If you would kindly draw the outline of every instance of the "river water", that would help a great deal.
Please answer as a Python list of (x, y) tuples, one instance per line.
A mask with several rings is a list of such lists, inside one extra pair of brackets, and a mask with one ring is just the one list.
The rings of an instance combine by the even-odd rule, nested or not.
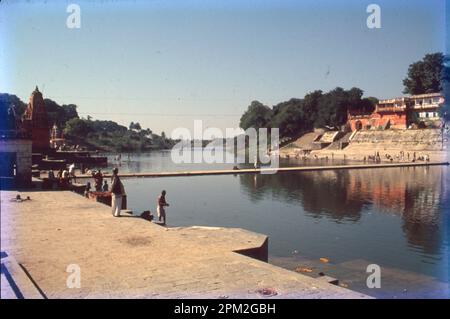
[[(193, 225), (238, 227), (269, 235), (269, 262), (282, 267), (293, 270), (299, 267), (305, 275), (317, 277), (320, 272), (339, 279), (342, 286), (381, 298), (449, 297), (449, 278), (450, 168), (446, 166), (324, 171), (316, 172), (287, 172), (269, 175), (257, 174), (152, 178), (133, 178), (123, 179), (128, 197), (128, 207), (137, 213), (147, 210), (155, 211), (157, 197), (164, 188), (167, 192), (166, 200), (171, 204), (167, 212), (168, 226), (189, 226)], [(120, 164), (110, 156), (110, 166), (119, 166), (121, 172), (180, 171), (219, 168), (231, 168), (233, 164), (173, 164), (169, 152), (154, 152), (147, 154), (122, 154)], [(371, 264), (379, 265), (381, 272), (381, 288), (368, 288), (366, 281), (369, 274), (366, 267)], [(291, 160), (280, 165), (305, 165)], [(320, 164), (341, 164), (329, 161)], [(325, 258), (329, 261), (325, 263), (320, 258)]]

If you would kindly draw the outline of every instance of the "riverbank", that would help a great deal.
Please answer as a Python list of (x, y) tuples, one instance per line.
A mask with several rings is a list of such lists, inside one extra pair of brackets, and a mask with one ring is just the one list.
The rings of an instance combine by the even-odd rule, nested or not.
[[(371, 150), (358, 150), (356, 151), (351, 149), (335, 150), (325, 150), (312, 151), (309, 157), (312, 158), (326, 159), (347, 160), (351, 161), (371, 163), (370, 157), (372, 157), (378, 152), (380, 156), (380, 161), (384, 163), (412, 163), (414, 154), (415, 153), (417, 158), (423, 158), (428, 157), (433, 162), (444, 162), (449, 160), (448, 151), (425, 151), (417, 152), (407, 150), (403, 152), (403, 158), (401, 158), (401, 154), (399, 150), (379, 149), (375, 147)], [(415, 163), (423, 163), (424, 159), (419, 161)], [(392, 161), (387, 155), (393, 158)], [(409, 152), (409, 158), (407, 157)]]
[[(415, 162), (424, 162), (427, 157), (431, 161), (448, 161), (450, 148), (449, 137), (447, 133), (443, 134), (437, 129), (416, 129), (400, 130), (391, 129), (387, 130), (366, 130), (353, 132), (351, 136), (344, 136), (345, 141), (341, 144), (339, 140), (333, 142), (326, 147), (320, 146), (321, 133), (308, 133), (286, 146), (280, 149), (280, 158), (294, 158), (307, 160), (311, 159), (334, 160), (347, 160), (357, 162), (364, 162), (369, 163), (374, 162), (373, 158), (379, 153), (378, 161), (396, 163), (411, 163), (416, 158)], [(345, 147), (341, 149), (340, 144)]]
[[(170, 177), (193, 176), (220, 175), (254, 174), (273, 174), (281, 172), (319, 171), (334, 170), (365, 169), (401, 167), (426, 166), (445, 165), (449, 165), (449, 162), (393, 162), (395, 163), (384, 161), (381, 163), (351, 164), (340, 165), (300, 166), (274, 167), (268, 167), (244, 169), (232, 169), (210, 170), (185, 171), (163, 172), (153, 172), (119, 173), (119, 177), (129, 178), (142, 177)], [(86, 174), (82, 174), (75, 177), (78, 179), (91, 179), (93, 176)], [(102, 177), (111, 177), (112, 173), (104, 173)]]
[[(46, 297), (51, 298), (208, 298), (258, 298), (267, 297), (267, 290), (276, 298), (364, 298), (368, 296), (278, 267), (236, 252), (263, 248), (267, 240), (267, 236), (236, 228), (190, 227), (164, 228), (136, 217), (112, 218), (109, 207), (86, 199), (71, 192), (43, 192), (37, 191), (21, 192), (22, 198), (31, 197), (28, 201), (18, 202), (13, 200), (18, 192), (10, 191), (1, 191), (1, 233), (2, 251), (7, 251), (27, 272)], [(69, 275), (66, 268), (70, 265), (79, 265), (81, 272), (81, 288), (67, 288), (66, 281)]]

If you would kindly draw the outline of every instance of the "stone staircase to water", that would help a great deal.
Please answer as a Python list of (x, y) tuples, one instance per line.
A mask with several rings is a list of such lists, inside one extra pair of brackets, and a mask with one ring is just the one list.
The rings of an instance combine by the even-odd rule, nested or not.
[(355, 134), (351, 140), (349, 146), (345, 149), (351, 151), (376, 149), (385, 149), (400, 150), (404, 149), (422, 151), (436, 151), (441, 150), (442, 144), (442, 135), (440, 129), (420, 129), (410, 130), (402, 130), (364, 131), (360, 131)]

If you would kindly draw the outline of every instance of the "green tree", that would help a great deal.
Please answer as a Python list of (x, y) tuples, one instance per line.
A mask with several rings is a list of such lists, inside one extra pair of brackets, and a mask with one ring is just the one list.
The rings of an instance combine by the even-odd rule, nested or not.
[(121, 135), (125, 134), (127, 132), (127, 128), (113, 121), (105, 120), (96, 120), (94, 121), (90, 121), (90, 124), (94, 132), (99, 132), (103, 131), (111, 133), (117, 133)]
[(372, 97), (370, 98), (362, 98), (364, 91), (354, 87), (349, 90), (345, 90), (339, 87), (338, 87), (333, 90), (321, 95), (318, 100), (317, 105), (317, 112), (311, 120), (314, 122), (314, 127), (321, 127), (325, 126), (338, 127), (346, 123), (348, 110), (355, 109), (363, 110), (367, 112), (371, 112), (374, 110), (377, 99)]
[(242, 116), (240, 120), (240, 127), (245, 130), (251, 127), (257, 129), (269, 126), (271, 119), (272, 111), (269, 107), (264, 105), (258, 101), (252, 101), (246, 112)]
[(140, 131), (142, 130), (140, 123), (139, 125), (139, 122), (133, 123), (135, 122), (131, 122), (129, 126), (130, 131), (131, 130), (135, 130)]
[(444, 64), (448, 61), (448, 57), (445, 57), (443, 53), (434, 53), (432, 54), (426, 54), (422, 60), (410, 64), (407, 76), (403, 81), (404, 87), (404, 93), (409, 94), (419, 94), (439, 92), (443, 90), (443, 81), (449, 81), (450, 74), (449, 67)]
[(64, 127), (67, 121), (71, 119), (79, 117), (76, 108), (78, 107), (74, 104), (64, 105), (60, 105), (56, 102), (50, 99), (43, 99), (47, 110), (49, 126), (51, 126), (56, 123), (59, 127)]
[(319, 105), (318, 107), (319, 102), (323, 95), (323, 92), (320, 90), (316, 90), (305, 95), (304, 99), (303, 100), (303, 111), (305, 115), (305, 120), (310, 123), (312, 129), (312, 126), (317, 116), (318, 110)]
[(0, 110), (3, 112), (7, 112), (8, 109), (13, 105), (14, 105), (15, 111), (18, 116), (22, 116), (27, 106), (22, 100), (15, 95), (4, 93), (0, 93)]
[(305, 130), (308, 130), (307, 123), (305, 122), (304, 105), (303, 100), (294, 98), (286, 102), (283, 102), (278, 104), (273, 107), (273, 116), (270, 122), (270, 127), (274, 128), (278, 128), (281, 136), (294, 136)]
[(368, 112), (372, 112), (378, 100), (372, 97), (366, 98), (362, 98), (364, 91), (355, 87), (348, 90), (338, 87), (324, 94), (321, 90), (314, 91), (305, 95), (304, 99), (298, 99), (294, 98), (276, 105), (271, 109), (257, 101), (252, 102), (248, 109), (241, 118), (240, 126), (244, 129), (251, 127), (258, 128), (262, 127), (275, 128), (279, 128), (280, 136), (285, 137), (293, 137), (316, 128), (327, 126), (338, 127), (346, 123), (347, 119), (347, 111), (350, 109), (359, 109)]
[(79, 138), (83, 139), (87, 137), (88, 134), (94, 131), (92, 126), (90, 123), (90, 121), (82, 119), (75, 118), (68, 121), (64, 129), (64, 132), (66, 136), (75, 138)]

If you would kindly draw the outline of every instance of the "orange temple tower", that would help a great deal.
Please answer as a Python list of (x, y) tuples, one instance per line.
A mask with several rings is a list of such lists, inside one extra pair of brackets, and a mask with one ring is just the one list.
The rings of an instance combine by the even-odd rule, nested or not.
[(50, 137), (50, 131), (49, 129), (47, 112), (42, 94), (38, 89), (37, 85), (36, 88), (32, 93), (30, 97), (28, 105), (23, 116), (23, 124), (26, 131), (31, 132), (32, 138), (32, 148), (33, 152), (41, 152), (45, 151), (49, 149)]

